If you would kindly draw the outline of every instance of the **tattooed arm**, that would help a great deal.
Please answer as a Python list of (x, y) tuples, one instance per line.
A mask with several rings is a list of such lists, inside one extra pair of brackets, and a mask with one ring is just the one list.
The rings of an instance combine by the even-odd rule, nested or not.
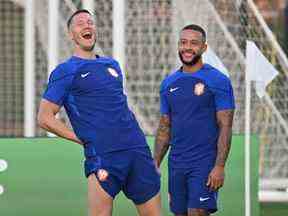
[(157, 167), (158, 169), (169, 147), (170, 135), (170, 127), (171, 129), (170, 122), (170, 118), (169, 116), (164, 114), (160, 118), (159, 125), (156, 136), (154, 147), (154, 160)]
[(218, 111), (216, 115), (219, 128), (219, 134), (217, 146), (217, 155), (215, 165), (210, 174), (208, 178), (207, 186), (209, 186), (212, 190), (216, 190), (223, 186), (224, 182), (224, 169), (227, 158), (230, 150), (232, 134), (232, 126), (233, 120), (234, 110), (224, 110), (222, 111)]
[(234, 111), (232, 110), (224, 110), (226, 111), (221, 111), (217, 112), (217, 119), (220, 131), (218, 141), (217, 148), (218, 146), (217, 156), (215, 165), (222, 166), (224, 167), (228, 156), (231, 144), (232, 132), (232, 127)]

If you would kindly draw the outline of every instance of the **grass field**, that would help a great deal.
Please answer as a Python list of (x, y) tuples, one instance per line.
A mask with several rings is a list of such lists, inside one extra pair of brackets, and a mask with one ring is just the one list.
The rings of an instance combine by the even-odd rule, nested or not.
[(260, 215), (263, 216), (287, 216), (288, 214), (288, 203), (265, 203), (260, 205)]
[[(8, 169), (4, 172), (0, 173), (0, 184), (5, 187), (5, 191), (0, 197), (0, 215), (7, 216), (49, 216), (74, 216), (87, 215), (86, 210), (86, 179), (83, 174), (82, 169), (83, 159), (81, 147), (57, 138), (46, 138), (20, 139), (0, 139), (0, 159), (4, 159), (8, 161)], [(244, 216), (244, 169), (243, 163), (244, 153), (243, 146), (244, 140), (242, 136), (234, 136), (232, 148), (226, 171), (226, 180), (224, 188), (220, 193), (219, 212), (215, 215), (220, 216)], [(257, 164), (258, 161), (257, 140), (253, 139), (252, 151), (253, 167), (252, 165), (253, 216), (259, 215), (259, 205), (257, 201), (257, 181), (258, 177)], [(121, 195), (116, 198), (114, 209), (114, 216), (137, 215), (133, 204)], [(162, 169), (162, 187), (163, 215), (170, 215), (167, 202), (167, 165), (165, 160)], [(152, 144), (152, 138), (148, 138), (149, 143)]]

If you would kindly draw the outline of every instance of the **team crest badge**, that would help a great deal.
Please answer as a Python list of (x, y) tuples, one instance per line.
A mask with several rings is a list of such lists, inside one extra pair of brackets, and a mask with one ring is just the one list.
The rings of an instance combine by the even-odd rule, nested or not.
[(205, 89), (205, 85), (202, 83), (197, 83), (194, 87), (194, 94), (198, 96), (199, 96), (203, 94)]
[(106, 181), (109, 175), (109, 173), (104, 169), (99, 169), (97, 173), (98, 179), (101, 181)]
[(111, 68), (108, 68), (108, 71), (112, 76), (117, 77), (119, 76), (115, 69)]

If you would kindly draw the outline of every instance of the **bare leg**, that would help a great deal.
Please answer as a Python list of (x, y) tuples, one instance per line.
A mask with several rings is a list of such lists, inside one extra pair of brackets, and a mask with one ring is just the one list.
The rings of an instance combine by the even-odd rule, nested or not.
[(104, 190), (99, 183), (95, 175), (96, 174), (91, 174), (88, 178), (88, 212), (89, 216), (112, 216), (113, 200), (111, 196), (105, 191)]
[(160, 193), (158, 193), (152, 198), (146, 202), (142, 204), (138, 205), (136, 205), (136, 207), (140, 216), (161, 216), (161, 202)]
[(203, 209), (197, 209), (191, 208), (193, 209), (188, 209), (188, 216), (209, 216), (209, 212), (208, 214), (207, 210)]

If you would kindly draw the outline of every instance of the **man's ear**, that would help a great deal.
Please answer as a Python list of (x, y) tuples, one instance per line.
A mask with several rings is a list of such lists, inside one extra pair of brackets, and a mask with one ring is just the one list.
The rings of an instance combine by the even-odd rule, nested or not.
[(70, 40), (74, 40), (72, 31), (70, 30), (72, 29), (68, 29), (67, 31), (67, 35)]
[(208, 46), (207, 43), (205, 43), (203, 49), (203, 53), (207, 51)]
[(206, 42), (203, 46), (203, 47), (200, 52), (201, 52), (200, 55), (204, 54), (207, 50), (208, 46)]

